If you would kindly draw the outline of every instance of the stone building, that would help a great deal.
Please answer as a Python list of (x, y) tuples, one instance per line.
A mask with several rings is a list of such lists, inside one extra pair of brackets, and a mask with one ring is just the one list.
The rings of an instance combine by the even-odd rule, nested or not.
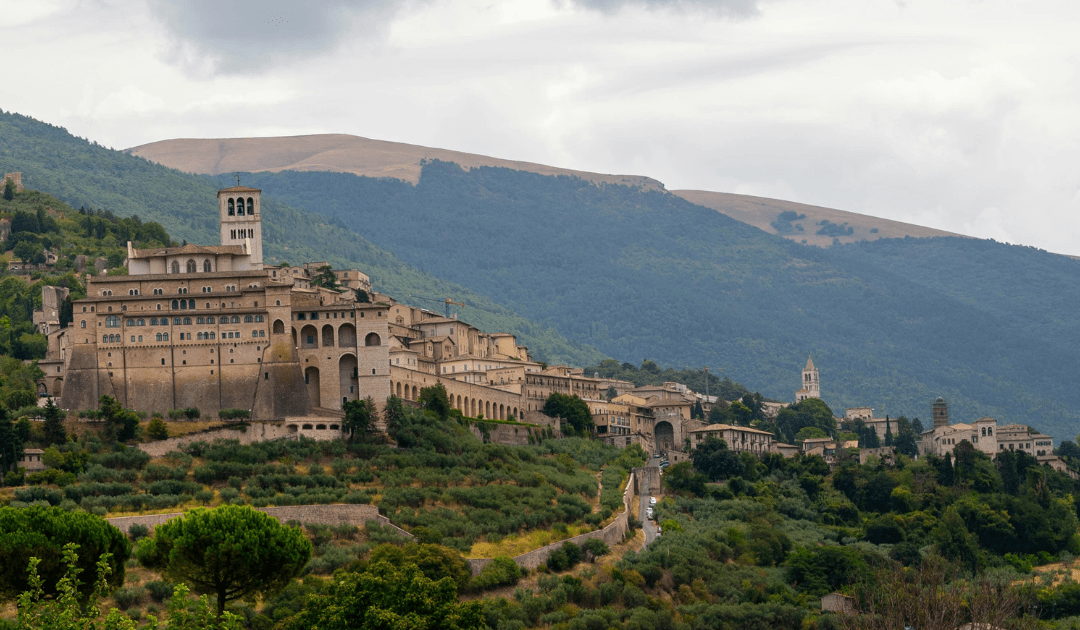
[(774, 447), (776, 440), (772, 433), (749, 427), (736, 426), (724, 424), (712, 424), (689, 432), (692, 446), (695, 448), (709, 437), (715, 437), (724, 440), (730, 450), (737, 452), (749, 452), (759, 456), (777, 451)]
[(796, 402), (801, 402), (809, 398), (821, 398), (819, 372), (813, 363), (812, 358), (808, 356), (808, 361), (802, 373), (802, 388), (796, 392)]
[(60, 402), (67, 409), (96, 408), (100, 395), (112, 395), (126, 407), (152, 412), (193, 406), (209, 416), (224, 408), (250, 409), (253, 419), (281, 419), (321, 413), (340, 416), (343, 402), (370, 396), (382, 402), (390, 388), (388, 306), (357, 302), (353, 292), (303, 287), (273, 278), (263, 267), (260, 190), (235, 186), (218, 192), (221, 245), (135, 249), (129, 245), (127, 276), (87, 276), (87, 298), (74, 302), (74, 321), (53, 344), (51, 336), (48, 357), (41, 364), (48, 377), (55, 368), (50, 389), (62, 394)]

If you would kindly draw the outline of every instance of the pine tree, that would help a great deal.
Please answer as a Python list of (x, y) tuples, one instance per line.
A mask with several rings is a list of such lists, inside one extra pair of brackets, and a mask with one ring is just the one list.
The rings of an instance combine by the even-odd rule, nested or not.
[(43, 430), (45, 441), (51, 445), (59, 445), (65, 443), (67, 438), (65, 429), (63, 425), (64, 413), (61, 409), (56, 406), (54, 400), (50, 397), (47, 401), (43, 414), (44, 418)]
[(884, 446), (889, 447), (893, 446), (893, 435), (891, 429), (890, 421), (888, 416), (886, 416), (886, 430), (884, 440)]

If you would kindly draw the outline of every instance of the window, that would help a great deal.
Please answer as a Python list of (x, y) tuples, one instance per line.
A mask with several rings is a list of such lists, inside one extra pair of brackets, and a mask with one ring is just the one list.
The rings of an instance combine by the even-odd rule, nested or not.
[(197, 340), (202, 340), (203, 338), (203, 334), (202, 332), (198, 332), (196, 336)]
[(131, 326), (131, 327), (135, 326), (135, 320), (133, 319), (128, 319), (126, 323), (127, 326)]
[(247, 200), (247, 206), (249, 216), (254, 214), (254, 205), (253, 198), (249, 197)]
[(237, 324), (235, 323), (240, 323), (240, 317), (235, 315), (231, 317), (231, 323)]
[(175, 309), (179, 309), (179, 301), (177, 300), (173, 300), (172, 303), (172, 309), (177, 310)]
[(212, 339), (212, 340), (216, 338), (216, 333), (212, 331), (209, 334), (210, 339)]
[(193, 320), (189, 317), (185, 317), (183, 321), (183, 324), (186, 325), (191, 325), (192, 321)]
[(197, 324), (205, 324), (205, 318), (203, 317), (198, 317), (196, 321)]
[(261, 315), (257, 315), (253, 318), (255, 322), (260, 323), (264, 321), (264, 317)]
[(319, 318), (319, 314), (315, 312), (314, 312), (310, 314), (310, 319), (312, 320), (316, 320)]
[(80, 328), (86, 328), (86, 321), (82, 319)]
[(235, 216), (235, 207), (234, 200), (230, 198), (227, 203), (228, 213), (229, 216)]
[(120, 327), (120, 321), (119, 317), (115, 316), (108, 316), (106, 319), (105, 326), (108, 328), (116, 328)]
[(209, 259), (205, 259), (203, 263), (203, 271), (206, 272), (210, 272), (212, 271), (212, 267), (211, 263)]
[[(156, 341), (162, 341), (162, 333), (157, 333), (156, 336)], [(164, 365), (164, 360), (162, 360), (163, 362)]]
[(150, 326), (154, 326), (158, 325), (158, 321), (157, 318), (151, 318), (150, 321)]
[(214, 316), (211, 316), (207, 317), (207, 323), (210, 324), (214, 324), (215, 322), (215, 318)]
[(145, 319), (141, 319), (137, 319), (136, 325), (139, 326), (146, 326)]
[(163, 293), (163, 289), (159, 288), (153, 290), (153, 294), (156, 295), (160, 295)]
[(265, 337), (265, 330), (259, 330), (258, 332), (258, 336), (261, 337)]
[(168, 341), (169, 339), (169, 333), (165, 332), (162, 334), (163, 341)]
[(248, 315), (244, 317), (244, 323), (252, 323), (253, 321), (253, 317), (250, 315)]
[(177, 325), (177, 326), (181, 325), (182, 320), (180, 320), (182, 319), (178, 317), (173, 319), (173, 325)]
[(170, 269), (171, 269), (171, 273), (176, 274), (180, 273), (180, 266), (178, 261), (172, 261)]

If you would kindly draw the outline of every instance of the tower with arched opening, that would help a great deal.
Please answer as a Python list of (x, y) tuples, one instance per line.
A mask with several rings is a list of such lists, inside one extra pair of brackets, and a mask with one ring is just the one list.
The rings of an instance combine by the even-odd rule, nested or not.
[(251, 258), (252, 269), (262, 269), (263, 262), (261, 223), (260, 190), (243, 186), (235, 186), (218, 191), (221, 238), (221, 245), (246, 245)]

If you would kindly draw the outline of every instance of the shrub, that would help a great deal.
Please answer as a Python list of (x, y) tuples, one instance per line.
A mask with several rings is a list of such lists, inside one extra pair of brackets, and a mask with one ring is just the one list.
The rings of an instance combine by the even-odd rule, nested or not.
[(131, 525), (128, 530), (128, 534), (132, 541), (136, 542), (140, 539), (149, 535), (149, 529), (148, 525), (136, 523)]
[(469, 589), (476, 591), (481, 591), (506, 586), (516, 585), (522, 575), (522, 569), (510, 558), (506, 556), (500, 556), (495, 558), (483, 568), (479, 574), (471, 579), (469, 583)]
[(581, 545), (582, 550), (586, 552), (591, 559), (601, 557), (611, 552), (607, 544), (602, 540), (598, 538), (590, 538)]
[(250, 410), (229, 408), (220, 410), (218, 414), (219, 419), (223, 420), (246, 419), (250, 418)]
[(100, 465), (106, 468), (118, 469), (141, 470), (149, 463), (151, 459), (150, 455), (139, 449), (127, 447), (121, 445), (118, 450), (110, 452), (97, 454), (90, 457), (90, 463)]
[(223, 501), (227, 502), (231, 502), (240, 496), (240, 492), (234, 488), (228, 487), (230, 488), (223, 488), (219, 493)]
[(151, 598), (158, 602), (162, 602), (167, 599), (171, 598), (174, 590), (173, 584), (169, 582), (159, 580), (147, 583), (145, 587)]
[(141, 587), (123, 587), (115, 590), (112, 595), (119, 608), (125, 610), (143, 602), (146, 596), (146, 590)]
[(150, 421), (147, 427), (146, 432), (147, 437), (153, 440), (166, 440), (169, 436), (168, 428), (163, 420), (159, 417), (153, 417)]

